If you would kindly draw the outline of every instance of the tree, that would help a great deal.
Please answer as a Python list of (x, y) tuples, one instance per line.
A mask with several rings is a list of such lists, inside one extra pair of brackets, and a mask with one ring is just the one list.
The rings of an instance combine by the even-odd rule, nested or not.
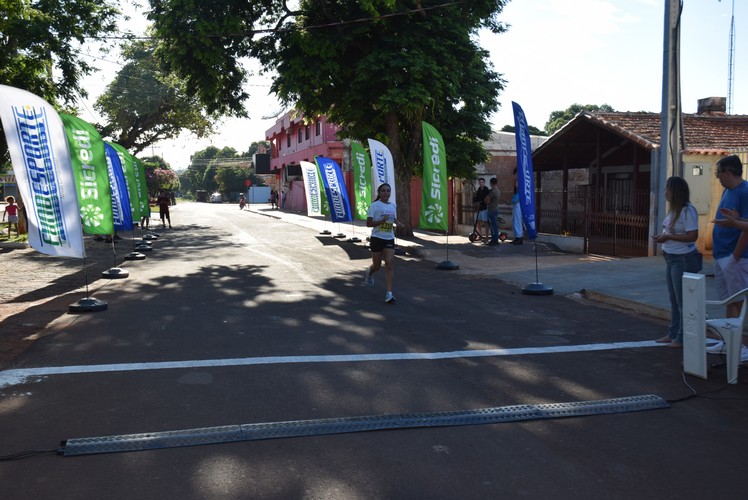
[[(538, 129), (538, 128), (528, 124), (528, 130), (531, 135), (542, 136), (547, 136), (548, 134), (543, 130)], [(506, 125), (500, 130), (503, 132), (508, 132), (515, 133), (515, 126), (511, 125)]]
[(43, 98), (53, 104), (65, 103), (74, 104), (80, 96), (86, 97), (87, 93), (81, 86), (81, 79), (94, 71), (94, 67), (83, 59), (78, 49), (86, 38), (94, 37), (114, 31), (119, 13), (114, 2), (107, 0), (1, 0), (3, 13), (0, 17), (0, 83), (26, 90)]
[(107, 124), (100, 127), (102, 135), (112, 137), (115, 142), (136, 153), (159, 141), (176, 137), (185, 129), (201, 138), (213, 133), (213, 123), (217, 116), (209, 115), (196, 99), (186, 96), (183, 82), (173, 75), (164, 72), (153, 55), (157, 44), (152, 40), (138, 40), (124, 45), (123, 55), (127, 61), (96, 102), (95, 107), (107, 120)]
[(555, 111), (550, 114), (548, 122), (545, 125), (545, 130), (550, 136), (568, 122), (572, 120), (577, 114), (583, 111), (615, 112), (615, 110), (610, 106), (606, 104), (600, 105), (581, 105), (576, 103), (562, 111)]
[[(179, 177), (184, 180), (182, 185), (183, 189), (187, 189), (194, 194), (198, 190), (214, 191), (219, 188), (215, 177), (219, 168), (249, 166), (250, 159), (239, 157), (236, 150), (231, 147), (226, 147), (219, 149), (213, 145), (208, 147), (193, 154), (191, 158), (191, 163), (187, 170)], [(246, 162), (246, 166), (241, 164)]]
[(264, 146), (266, 151), (270, 151), (270, 143), (266, 141), (260, 141), (258, 142), (252, 142), (248, 150), (244, 155), (246, 157), (251, 159), (258, 150), (260, 145)]
[[(163, 40), (158, 52), (170, 69), (186, 79), (187, 91), (197, 96), (208, 108), (243, 115), (242, 103), (246, 95), (241, 84), (245, 75), (239, 60), (252, 55), (277, 72), (272, 89), (285, 104), (291, 104), (309, 118), (324, 114), (342, 128), (340, 136), (361, 140), (371, 137), (384, 141), (392, 152), (395, 163), (399, 219), (406, 224), (398, 228), (400, 236), (412, 234), (410, 216), (410, 180), (420, 169), (422, 119), (434, 125), (446, 139), (449, 175), (473, 175), (473, 166), (487, 158), (481, 141), (491, 137), (490, 116), (498, 107), (498, 95), (505, 82), (490, 66), (487, 52), (477, 45), (477, 30), (483, 26), (499, 34), (506, 29), (497, 19), (506, 0), (479, 0), (457, 3), (416, 0), (365, 0), (357, 2), (331, 2), (327, 0), (301, 0), (297, 11), (291, 11), (284, 2), (273, 0), (229, 0), (218, 4), (185, 0), (151, 0), (154, 30)], [(272, 27), (265, 37), (257, 30)], [(439, 40), (438, 50), (434, 49), (434, 40)]]
[(159, 156), (153, 156), (147, 158), (142, 161), (144, 167), (148, 192), (153, 195), (160, 191), (174, 191), (180, 188), (180, 182), (178, 176), (164, 160)]
[[(88, 95), (81, 84), (83, 78), (94, 71), (94, 67), (82, 58), (78, 49), (87, 37), (94, 37), (115, 30), (117, 17), (119, 13), (111, 0), (0, 0), (0, 84), (23, 89), (39, 96), (58, 107), (63, 103), (72, 106), (79, 98)], [(0, 132), (0, 163), (9, 162), (9, 155), (4, 134)]]

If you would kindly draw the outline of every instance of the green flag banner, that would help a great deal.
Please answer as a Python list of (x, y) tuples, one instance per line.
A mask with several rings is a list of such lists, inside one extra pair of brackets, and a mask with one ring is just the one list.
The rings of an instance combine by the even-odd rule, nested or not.
[(68, 142), (81, 219), (84, 232), (90, 234), (114, 234), (114, 228), (111, 193), (104, 143), (100, 135), (92, 125), (77, 117), (60, 113)]
[[(138, 186), (139, 182), (134, 163), (135, 158), (123, 147), (115, 143), (108, 143), (117, 153), (119, 157), (124, 175), (130, 200), (131, 215), (133, 223), (140, 221), (141, 217), (145, 216), (148, 212), (141, 212), (141, 205), (139, 200), (140, 196)], [(147, 200), (144, 202), (147, 204)]]
[(422, 200), (419, 227), (423, 229), (434, 229), (448, 231), (448, 197), (446, 167), (446, 152), (443, 140), (439, 132), (432, 126), (426, 122), (422, 122), (424, 152), (423, 183)]
[(371, 204), (371, 161), (362, 144), (355, 142), (351, 142), (351, 153), (354, 177), (353, 181), (354, 187), (354, 218), (366, 221), (369, 207)]
[(133, 156), (133, 161), (136, 178), (136, 184), (139, 196), (139, 206), (141, 217), (144, 217), (150, 215), (149, 198), (146, 176), (144, 166), (140, 160)]
[[(321, 207), (320, 211), (323, 216), (326, 216), (331, 214), (330, 206), (325, 189), (320, 189), (320, 195)], [(315, 157), (315, 162), (317, 177), (318, 186), (324, 186), (321, 173)]]

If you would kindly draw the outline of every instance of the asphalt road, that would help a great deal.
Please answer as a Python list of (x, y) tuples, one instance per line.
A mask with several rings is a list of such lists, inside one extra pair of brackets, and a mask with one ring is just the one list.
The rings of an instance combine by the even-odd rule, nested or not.
[[(131, 273), (127, 280), (96, 281), (95, 296), (109, 303), (107, 312), (59, 316), (34, 334), (37, 339), (0, 374), (0, 456), (31, 450), (57, 450), (61, 440), (246, 424), (398, 414), (435, 413), (511, 406), (574, 403), (652, 394), (674, 403), (667, 409), (477, 425), (361, 432), (66, 457), (51, 453), (0, 463), (0, 498), (146, 498), (391, 499), (468, 498), (681, 498), (742, 497), (748, 435), (748, 385), (725, 386), (723, 376), (702, 380), (681, 376), (681, 351), (653, 346), (647, 341), (661, 336), (662, 322), (558, 296), (526, 296), (515, 286), (478, 273), (462, 274), (434, 270), (434, 263), (410, 254), (395, 259), (395, 305), (385, 304), (382, 274), (371, 289), (362, 283), (370, 253), (363, 244), (353, 244), (230, 205), (182, 204), (172, 208), (173, 229), (164, 231), (146, 260), (122, 264)], [(39, 316), (60, 303), (40, 305)], [(694, 392), (704, 395), (677, 402)]]

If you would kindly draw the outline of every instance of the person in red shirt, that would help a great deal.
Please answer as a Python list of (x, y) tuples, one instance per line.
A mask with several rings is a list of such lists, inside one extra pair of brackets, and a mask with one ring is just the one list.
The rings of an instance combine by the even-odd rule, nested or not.
[(7, 214), (8, 222), (8, 239), (11, 235), (11, 226), (15, 225), (17, 236), (20, 236), (18, 225), (18, 205), (15, 204), (15, 198), (12, 196), (7, 196), (5, 200), (7, 204), (5, 210), (3, 214), (3, 221), (5, 220)]
[(167, 192), (162, 191), (157, 199), (157, 203), (159, 207), (160, 216), (163, 228), (167, 227), (166, 226), (167, 220), (170, 229), (172, 227), (170, 217), (169, 207), (171, 202), (170, 198)]

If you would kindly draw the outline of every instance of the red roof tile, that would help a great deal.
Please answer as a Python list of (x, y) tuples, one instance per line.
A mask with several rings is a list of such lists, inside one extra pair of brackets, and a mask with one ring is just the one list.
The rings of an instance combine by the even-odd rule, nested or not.
[[(748, 115), (713, 115), (683, 114), (686, 152), (700, 154), (725, 154), (736, 149), (748, 147)], [(599, 124), (635, 141), (650, 150), (659, 145), (660, 139), (660, 113), (628, 112), (614, 112), (610, 113), (596, 112), (583, 112), (574, 119), (585, 119)]]

